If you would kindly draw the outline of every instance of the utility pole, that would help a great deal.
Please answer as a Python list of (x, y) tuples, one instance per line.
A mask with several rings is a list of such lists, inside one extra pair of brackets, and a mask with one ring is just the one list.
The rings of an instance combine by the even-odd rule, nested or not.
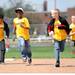
[(48, 4), (47, 0), (44, 0), (43, 7), (43, 11), (47, 11), (47, 4), (48, 6), (47, 2)]
[(54, 9), (56, 9), (57, 4), (57, 0), (54, 0)]

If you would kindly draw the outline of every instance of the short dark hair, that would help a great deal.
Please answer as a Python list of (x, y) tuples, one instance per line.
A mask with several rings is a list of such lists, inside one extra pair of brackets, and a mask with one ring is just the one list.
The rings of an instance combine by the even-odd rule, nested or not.
[(60, 10), (58, 9), (54, 9), (59, 12), (58, 13), (60, 16)]

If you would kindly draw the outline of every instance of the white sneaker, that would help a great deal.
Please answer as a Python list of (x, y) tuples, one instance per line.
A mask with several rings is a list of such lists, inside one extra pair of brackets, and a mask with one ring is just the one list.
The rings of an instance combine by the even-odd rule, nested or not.
[(23, 62), (27, 62), (27, 57), (23, 57), (22, 60), (23, 58)]

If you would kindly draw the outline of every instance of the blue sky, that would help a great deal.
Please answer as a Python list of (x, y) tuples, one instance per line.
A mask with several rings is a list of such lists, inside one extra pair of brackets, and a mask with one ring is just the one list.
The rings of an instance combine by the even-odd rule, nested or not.
[[(71, 7), (75, 7), (75, 0), (56, 0), (57, 2), (57, 8), (58, 8), (62, 11), (66, 11), (67, 9), (67, 8)], [(42, 5), (44, 0), (24, 0), (27, 1), (31, 4), (33, 4), (33, 6), (36, 10), (41, 11), (42, 11)], [(48, 2), (48, 11), (49, 11), (54, 8), (54, 0), (47, 0)], [(5, 6), (9, 7), (8, 4), (10, 0), (1, 0), (0, 2), (0, 6)], [(16, 0), (14, 0), (14, 1), (15, 1)]]

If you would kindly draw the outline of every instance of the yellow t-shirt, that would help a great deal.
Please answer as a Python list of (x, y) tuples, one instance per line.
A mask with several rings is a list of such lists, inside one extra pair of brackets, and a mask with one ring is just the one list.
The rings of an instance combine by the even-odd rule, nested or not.
[(67, 34), (65, 30), (63, 29), (58, 29), (58, 25), (60, 25), (61, 24), (59, 20), (56, 20), (54, 24), (54, 39), (60, 41), (65, 40), (67, 36)]
[(4, 24), (2, 24), (4, 23), (0, 24), (0, 41), (4, 39)]
[[(27, 18), (23, 17), (22, 19), (16, 18), (14, 20), (14, 26), (16, 27), (16, 31), (17, 39), (18, 37), (22, 37), (26, 40), (29, 40), (30, 37), (29, 32), (30, 26)], [(23, 25), (23, 27), (20, 26)]]
[[(75, 24), (71, 24), (70, 27), (70, 29), (72, 29), (70, 33), (71, 33), (75, 32)], [(75, 34), (70, 37), (72, 39), (70, 40), (75, 40)]]

